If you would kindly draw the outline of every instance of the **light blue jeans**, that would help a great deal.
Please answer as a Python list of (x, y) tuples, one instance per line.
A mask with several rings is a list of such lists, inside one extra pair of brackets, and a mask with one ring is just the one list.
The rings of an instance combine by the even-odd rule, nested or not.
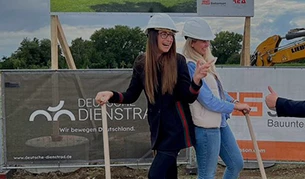
[(234, 136), (228, 124), (226, 127), (216, 128), (209, 128), (195, 127), (196, 145), (195, 145), (197, 164), (198, 172), (197, 170), (198, 179), (214, 179), (216, 172), (218, 160), (219, 155), (223, 161), (227, 165), (222, 179), (237, 179), (241, 170), (243, 169), (243, 159), (241, 153)]

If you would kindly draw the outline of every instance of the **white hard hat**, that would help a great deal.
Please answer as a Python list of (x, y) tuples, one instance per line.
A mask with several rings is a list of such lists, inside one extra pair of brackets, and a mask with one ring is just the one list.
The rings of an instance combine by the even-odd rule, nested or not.
[(203, 40), (214, 40), (215, 36), (212, 31), (210, 27), (206, 21), (202, 18), (198, 17), (193, 17), (185, 22), (183, 29), (182, 34), (185, 38), (189, 37), (194, 39)]
[(173, 20), (172, 20), (170, 16), (165, 13), (158, 13), (156, 14), (155, 14), (151, 17), (145, 30), (145, 33), (149, 32), (148, 31), (148, 29), (157, 29), (155, 28), (164, 29), (168, 29), (174, 32), (178, 32), (177, 28)]

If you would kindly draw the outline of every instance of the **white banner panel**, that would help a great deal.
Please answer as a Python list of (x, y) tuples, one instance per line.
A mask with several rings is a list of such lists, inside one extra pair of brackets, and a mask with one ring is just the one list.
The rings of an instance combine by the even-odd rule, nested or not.
[(254, 15), (254, 0), (197, 0), (197, 14), (200, 16), (209, 16), (216, 17), (214, 16), (223, 17), (253, 17)]
[[(241, 102), (247, 102), (252, 108), (250, 116), (256, 137), (259, 142), (260, 151), (264, 160), (288, 160), (305, 161), (305, 118), (281, 117), (277, 117), (276, 112), (268, 109), (264, 101), (265, 96), (269, 94), (267, 87), (269, 85), (281, 96), (296, 100), (305, 100), (305, 84), (303, 79), (305, 75), (305, 70), (301, 68), (259, 68), (219, 68), (218, 70), (222, 79), (225, 89), (233, 96)], [(229, 122), (232, 129), (239, 143), (240, 147), (245, 159), (255, 159), (255, 155), (245, 117), (241, 113), (234, 112)]]

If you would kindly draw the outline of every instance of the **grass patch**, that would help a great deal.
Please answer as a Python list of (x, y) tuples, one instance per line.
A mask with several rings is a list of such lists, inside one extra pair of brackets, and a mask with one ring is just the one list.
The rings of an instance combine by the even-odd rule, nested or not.
[(168, 0), (153, 0), (155, 1), (149, 0), (51, 0), (51, 12), (181, 12), (185, 12), (194, 13), (197, 11), (196, 6), (196, 1), (190, 0), (174, 0), (176, 1)]

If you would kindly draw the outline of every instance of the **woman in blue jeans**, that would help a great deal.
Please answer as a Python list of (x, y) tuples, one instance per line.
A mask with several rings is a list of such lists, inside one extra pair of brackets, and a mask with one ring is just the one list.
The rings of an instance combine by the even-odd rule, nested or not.
[(234, 136), (226, 120), (229, 118), (229, 114), (233, 112), (234, 109), (247, 113), (250, 111), (250, 106), (246, 104), (240, 103), (232, 98), (223, 88), (217, 72), (216, 71), (215, 63), (216, 59), (211, 53), (210, 46), (210, 40), (213, 40), (215, 37), (210, 27), (204, 19), (197, 17), (189, 19), (185, 24), (182, 32), (186, 40), (183, 51), (185, 57), (186, 57), (190, 75), (193, 76), (197, 62), (204, 63), (214, 61), (214, 62), (209, 69), (206, 77), (202, 79), (203, 83), (196, 101), (190, 105), (192, 116), (192, 118), (195, 125), (195, 134), (196, 142), (195, 146), (198, 169), (198, 179), (214, 179), (215, 177), (218, 160), (219, 155), (226, 165), (226, 169), (223, 178), (226, 179), (237, 179), (241, 170), (243, 169), (243, 159), (241, 153)]

